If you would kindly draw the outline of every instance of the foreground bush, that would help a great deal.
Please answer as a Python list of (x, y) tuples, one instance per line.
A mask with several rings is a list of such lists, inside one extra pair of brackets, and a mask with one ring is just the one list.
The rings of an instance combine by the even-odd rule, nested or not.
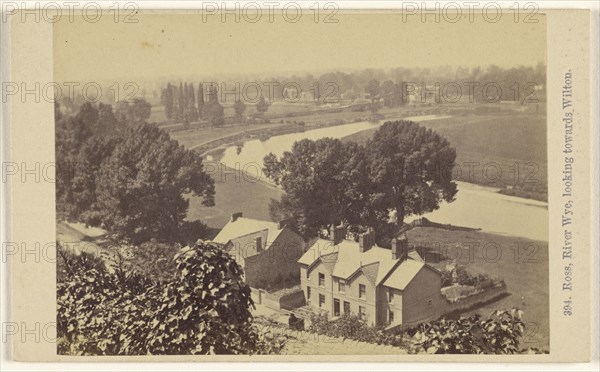
[(518, 348), (526, 326), (522, 320), (523, 311), (517, 309), (513, 309), (509, 311), (503, 310), (494, 311), (487, 319), (482, 319), (480, 315), (476, 315), (455, 320), (449, 320), (443, 319), (439, 321), (424, 323), (409, 331), (415, 344), (417, 352), (423, 352), (439, 354), (514, 354), (526, 351)]
[[(282, 340), (262, 337), (252, 325), (250, 288), (242, 281), (242, 269), (234, 260), (214, 245), (202, 243), (182, 249), (175, 257), (176, 271), (172, 279), (161, 284), (149, 280), (133, 271), (124, 275), (112, 272), (98, 262), (91, 264), (88, 256), (73, 256), (61, 251), (58, 271), (63, 274), (57, 288), (59, 353), (73, 355), (134, 355), (157, 354), (237, 354), (278, 353), (283, 346)], [(81, 257), (86, 257), (86, 264), (80, 264)]]
[(330, 321), (325, 314), (311, 316), (311, 324), (308, 330), (311, 332), (324, 335), (331, 337), (337, 337), (370, 343), (381, 344), (396, 346), (405, 346), (402, 336), (387, 332), (381, 327), (373, 327), (368, 325), (355, 314), (345, 313), (335, 320)]
[(483, 319), (478, 315), (462, 318), (457, 320), (441, 320), (423, 323), (413, 328), (401, 330), (386, 331), (382, 328), (369, 326), (355, 315), (351, 314), (345, 314), (333, 321), (327, 319), (327, 315), (315, 315), (311, 317), (311, 325), (308, 331), (328, 336), (344, 338), (371, 343), (390, 345), (404, 348), (411, 353), (460, 354), (494, 354), (539, 353), (544, 352), (536, 349), (520, 349), (519, 345), (524, 333), (525, 325), (522, 319), (523, 311), (516, 309), (508, 311), (495, 311), (487, 319)]

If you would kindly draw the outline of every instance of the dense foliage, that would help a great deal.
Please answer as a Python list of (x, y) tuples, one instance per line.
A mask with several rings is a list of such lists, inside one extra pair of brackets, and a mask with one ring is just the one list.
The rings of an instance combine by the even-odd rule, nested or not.
[[(431, 130), (409, 121), (386, 122), (365, 146), (356, 143), (327, 138), (315, 141), (303, 140), (295, 143), (291, 149), (280, 158), (271, 153), (264, 158), (264, 174), (286, 192), (280, 201), (271, 201), (270, 211), (273, 218), (292, 217), (297, 221), (299, 230), (307, 237), (314, 236), (319, 229), (340, 222), (353, 226), (373, 227), (380, 237), (391, 234), (390, 222), (402, 227), (405, 216), (423, 214), (437, 209), (442, 201), (452, 202), (457, 191), (452, 175), (456, 155), (455, 151), (445, 139)], [(395, 217), (390, 218), (391, 211)]]
[(252, 324), (250, 288), (243, 282), (241, 268), (236, 262), (220, 249), (212, 244), (203, 243), (180, 250), (174, 257), (175, 271), (170, 279), (161, 283), (152, 281), (134, 270), (120, 272), (113, 267), (106, 267), (101, 261), (92, 259), (88, 254), (74, 255), (59, 248), (60, 258), (58, 266), (59, 278), (57, 289), (59, 353), (73, 355), (134, 355), (157, 354), (246, 354), (278, 352), (283, 345), (280, 340), (273, 340), (257, 331)]
[(488, 274), (482, 273), (475, 275), (470, 274), (463, 265), (457, 265), (451, 270), (446, 269), (441, 271), (442, 281), (441, 285), (444, 287), (450, 286), (456, 284), (466, 286), (471, 286), (478, 290), (484, 290), (495, 286), (498, 282), (490, 277)]
[(424, 323), (409, 331), (412, 335), (418, 352), (422, 352), (441, 354), (513, 354), (523, 352), (519, 347), (520, 339), (524, 336), (525, 324), (522, 319), (523, 311), (516, 309), (510, 311), (500, 310), (494, 312), (486, 319), (482, 319), (480, 315), (476, 315), (456, 320), (448, 320), (444, 319), (434, 322)]
[(522, 319), (523, 311), (516, 309), (508, 311), (495, 311), (486, 319), (482, 319), (480, 315), (476, 315), (455, 320), (442, 319), (437, 321), (423, 323), (411, 329), (399, 329), (386, 331), (381, 327), (370, 326), (353, 314), (344, 314), (336, 320), (328, 320), (326, 315), (315, 315), (311, 317), (311, 325), (308, 331), (327, 336), (345, 338), (371, 343), (391, 345), (404, 348), (413, 353), (460, 354), (509, 354), (530, 352), (530, 350), (521, 349), (519, 345), (525, 330), (525, 324)]
[[(196, 95), (193, 84), (185, 83), (180, 83), (178, 88), (168, 83), (166, 88), (161, 91), (161, 102), (165, 108), (165, 115), (167, 119), (171, 119), (177, 122), (181, 122), (188, 123), (196, 121), (201, 117), (202, 113), (203, 94), (202, 85), (199, 86), (198, 91), (198, 103), (196, 100)], [(199, 107), (195, 106), (197, 102)]]
[(264, 162), (264, 174), (286, 191), (280, 201), (272, 201), (270, 207), (271, 217), (277, 219), (290, 218), (295, 221), (300, 232), (307, 236), (314, 236), (321, 227), (345, 221), (352, 223), (359, 223), (369, 218), (370, 209), (365, 207), (369, 202), (366, 156), (364, 149), (353, 143), (345, 143), (336, 139), (327, 138), (314, 141), (305, 139), (294, 143), (291, 152), (286, 152), (279, 160), (273, 153), (266, 156)]
[(57, 169), (56, 186), (58, 215), (62, 218), (105, 228), (120, 239), (125, 239), (135, 244), (155, 238), (170, 242), (185, 238), (184, 244), (199, 238), (206, 229), (199, 229), (197, 236), (189, 236), (189, 222), (184, 221), (189, 204), (184, 195), (195, 195), (203, 198), (203, 204), (209, 206), (214, 205), (214, 182), (205, 172), (200, 155), (181, 146), (165, 132), (150, 124), (138, 124), (116, 120), (109, 105), (101, 105), (97, 108), (87, 102), (74, 117), (66, 117), (59, 120), (56, 126), (56, 149)]
[(402, 336), (390, 332), (386, 332), (383, 327), (376, 327), (370, 326), (356, 315), (349, 313), (345, 313), (335, 320), (328, 320), (328, 317), (324, 314), (319, 315), (315, 314), (311, 316), (309, 331), (315, 333), (332, 337), (337, 337), (370, 343), (391, 345), (394, 346), (406, 346), (406, 343)]

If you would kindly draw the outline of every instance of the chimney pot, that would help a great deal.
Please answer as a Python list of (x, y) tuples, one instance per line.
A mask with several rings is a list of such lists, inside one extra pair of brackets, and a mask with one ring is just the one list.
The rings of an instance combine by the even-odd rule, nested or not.
[(257, 237), (255, 238), (256, 250), (257, 252), (261, 252), (262, 250), (262, 241), (261, 237)]
[(368, 251), (373, 246), (375, 242), (374, 233), (370, 228), (368, 231), (359, 235), (359, 248), (361, 253)]
[(238, 213), (233, 213), (231, 216), (231, 222), (234, 222), (239, 218), (243, 216), (243, 213), (241, 212), (236, 212)]
[(343, 225), (341, 226), (336, 226), (332, 227), (332, 234), (331, 232), (330, 237), (333, 241), (334, 245), (336, 245), (346, 238), (346, 229)]
[(392, 259), (396, 260), (406, 258), (408, 254), (408, 241), (407, 237), (403, 234), (398, 238), (394, 238), (392, 241)]

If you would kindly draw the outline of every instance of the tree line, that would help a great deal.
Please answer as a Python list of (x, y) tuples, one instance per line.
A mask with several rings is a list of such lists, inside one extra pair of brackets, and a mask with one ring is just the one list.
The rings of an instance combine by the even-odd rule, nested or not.
[[(192, 83), (184, 83), (180, 82), (179, 86), (173, 85), (169, 82), (166, 87), (162, 90), (161, 97), (161, 103), (165, 108), (165, 116), (167, 119), (177, 123), (183, 123), (186, 127), (191, 123), (201, 121), (206, 121), (209, 125), (218, 127), (225, 124), (224, 108), (222, 104), (219, 100), (219, 89), (217, 85), (199, 83), (196, 92)], [(239, 122), (245, 122), (244, 114), (247, 110), (247, 105), (241, 97), (237, 97), (233, 105), (235, 115), (235, 119)], [(260, 96), (255, 106), (257, 113), (261, 115), (267, 112), (270, 103), (264, 96)]]
[(161, 97), (161, 102), (165, 108), (165, 117), (177, 123), (182, 123), (187, 127), (190, 123), (205, 119), (211, 126), (222, 126), (224, 123), (224, 109), (218, 100), (218, 93), (216, 87), (208, 86), (207, 96), (205, 102), (204, 95), (204, 87), (202, 83), (198, 83), (197, 96), (193, 83), (181, 82), (178, 87), (170, 83), (162, 90)]
[[(545, 100), (546, 66), (543, 62), (535, 66), (522, 66), (510, 68), (504, 68), (494, 65), (483, 67), (460, 67), (442, 66), (435, 68), (413, 68), (399, 67), (386, 70), (372, 68), (349, 72), (336, 71), (320, 74), (290, 75), (282, 75), (256, 79), (251, 82), (263, 86), (275, 84), (276, 88), (272, 90), (273, 97), (267, 96), (269, 100), (286, 100), (286, 93), (283, 87), (291, 84), (302, 92), (308, 92), (313, 96), (316, 103), (321, 104), (333, 100), (354, 100), (362, 97), (375, 100), (388, 107), (394, 107), (406, 104), (408, 99), (406, 89), (407, 83), (432, 86), (438, 83), (442, 86), (449, 83), (463, 83), (480, 82), (479, 86), (474, 87), (473, 96), (480, 102), (484, 97), (482, 90), (484, 83), (496, 83), (500, 86), (501, 94), (500, 100), (521, 100), (531, 93), (533, 88), (525, 90), (526, 84), (533, 83), (537, 86), (537, 99)], [(236, 81), (242, 85), (250, 81)], [(230, 82), (227, 86), (233, 86), (235, 82)]]

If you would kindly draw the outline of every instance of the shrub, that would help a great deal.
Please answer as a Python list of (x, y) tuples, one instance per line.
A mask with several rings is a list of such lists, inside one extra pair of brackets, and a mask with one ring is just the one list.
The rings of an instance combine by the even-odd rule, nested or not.
[(118, 270), (111, 272), (103, 265), (83, 254), (78, 256), (66, 253), (59, 247), (61, 260), (59, 270), (65, 274), (60, 276), (57, 289), (59, 353), (74, 355), (132, 355), (155, 354), (247, 354), (279, 352), (285, 343), (285, 338), (260, 334), (252, 324), (250, 288), (242, 281), (242, 269), (236, 262), (216, 246), (205, 242), (182, 249), (174, 258), (176, 269), (174, 275), (162, 285), (152, 281), (135, 271)]
[(384, 328), (380, 327), (373, 327), (368, 325), (355, 314), (345, 313), (337, 319), (332, 321), (328, 320), (327, 315), (323, 314), (313, 314), (311, 317), (311, 324), (308, 331), (332, 337), (337, 337), (359, 341), (378, 344), (383, 344), (395, 346), (403, 346), (404, 344), (401, 335), (396, 335), (390, 332), (385, 332)]
[(424, 323), (407, 332), (413, 335), (412, 339), (415, 344), (417, 352), (421, 351), (429, 353), (442, 354), (510, 354), (519, 353), (519, 341), (525, 329), (525, 325), (522, 319), (523, 312), (517, 309), (513, 309), (509, 311), (503, 310), (494, 311), (487, 319), (481, 319), (480, 314), (456, 320), (449, 320), (443, 319), (439, 321)]

